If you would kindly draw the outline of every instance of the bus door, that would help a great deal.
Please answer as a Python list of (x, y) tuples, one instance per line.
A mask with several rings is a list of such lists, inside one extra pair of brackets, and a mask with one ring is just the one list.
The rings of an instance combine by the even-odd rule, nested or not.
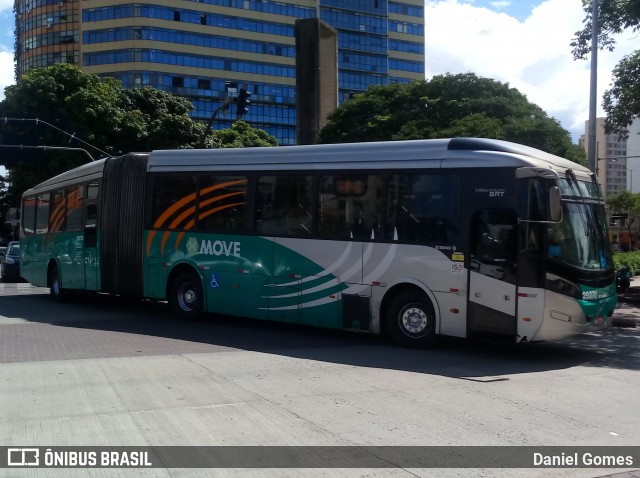
[(469, 285), (467, 332), (469, 336), (490, 334), (515, 339), (517, 331), (516, 313), (517, 291), (516, 281), (517, 261), (517, 216), (514, 210), (506, 209), (489, 208), (479, 210), (472, 216), (470, 232)]
[(85, 203), (84, 224), (84, 257), (85, 279), (85, 288), (88, 290), (99, 290), (99, 277), (100, 261), (98, 252), (99, 250), (98, 223), (98, 211), (99, 183), (95, 182), (88, 185), (87, 192), (87, 199)]
[(75, 289), (83, 289), (85, 285), (84, 244), (84, 224), (83, 219), (84, 209), (85, 187), (82, 185), (69, 186), (67, 191), (66, 212), (66, 232), (62, 240), (57, 245), (56, 255), (59, 261), (62, 283), (64, 288)]

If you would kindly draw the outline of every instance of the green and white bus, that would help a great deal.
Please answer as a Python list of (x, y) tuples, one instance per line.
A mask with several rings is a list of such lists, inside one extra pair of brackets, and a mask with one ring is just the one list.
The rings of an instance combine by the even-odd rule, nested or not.
[(178, 317), (195, 318), (206, 312), (388, 335), (406, 346), (424, 346), (440, 335), (494, 339), (515, 343), (556, 339), (609, 326), (617, 298), (614, 274), (603, 204), (593, 174), (583, 166), (529, 147), (501, 141), (467, 138), (436, 140), (212, 150), (163, 150), (99, 160), (54, 177), (25, 192), (22, 207), (22, 275), (34, 285), (49, 287), (55, 299), (79, 289), (169, 302)]

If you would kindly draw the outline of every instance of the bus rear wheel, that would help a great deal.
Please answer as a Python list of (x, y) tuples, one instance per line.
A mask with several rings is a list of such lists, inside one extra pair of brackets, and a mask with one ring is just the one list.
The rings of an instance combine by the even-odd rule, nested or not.
[(63, 300), (64, 296), (59, 270), (57, 266), (54, 266), (50, 271), (49, 275), (49, 279), (50, 295), (54, 300), (59, 302)]
[(391, 338), (400, 345), (413, 348), (424, 347), (433, 344), (436, 339), (436, 321), (434, 308), (430, 300), (423, 292), (415, 290), (406, 290), (393, 297), (387, 309), (385, 318), (387, 329)]
[(183, 319), (196, 320), (202, 317), (203, 311), (203, 294), (201, 281), (195, 273), (191, 272), (181, 272), (172, 283), (170, 301), (173, 312), (179, 317)]

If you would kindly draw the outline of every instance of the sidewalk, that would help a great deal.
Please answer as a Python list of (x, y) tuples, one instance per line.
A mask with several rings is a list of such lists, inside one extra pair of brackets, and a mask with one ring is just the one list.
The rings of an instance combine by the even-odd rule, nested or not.
[(620, 302), (636, 305), (640, 305), (640, 276), (636, 276), (631, 279), (631, 285), (628, 291), (624, 293), (618, 292), (618, 298)]

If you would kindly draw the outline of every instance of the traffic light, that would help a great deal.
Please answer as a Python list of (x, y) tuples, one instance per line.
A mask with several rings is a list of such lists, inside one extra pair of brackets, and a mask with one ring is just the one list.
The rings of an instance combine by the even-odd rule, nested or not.
[(250, 99), (251, 93), (247, 89), (247, 85), (244, 85), (239, 91), (236, 100), (236, 106), (237, 104), (236, 113), (236, 119), (240, 119), (249, 111), (248, 107), (250, 103), (249, 97)]

